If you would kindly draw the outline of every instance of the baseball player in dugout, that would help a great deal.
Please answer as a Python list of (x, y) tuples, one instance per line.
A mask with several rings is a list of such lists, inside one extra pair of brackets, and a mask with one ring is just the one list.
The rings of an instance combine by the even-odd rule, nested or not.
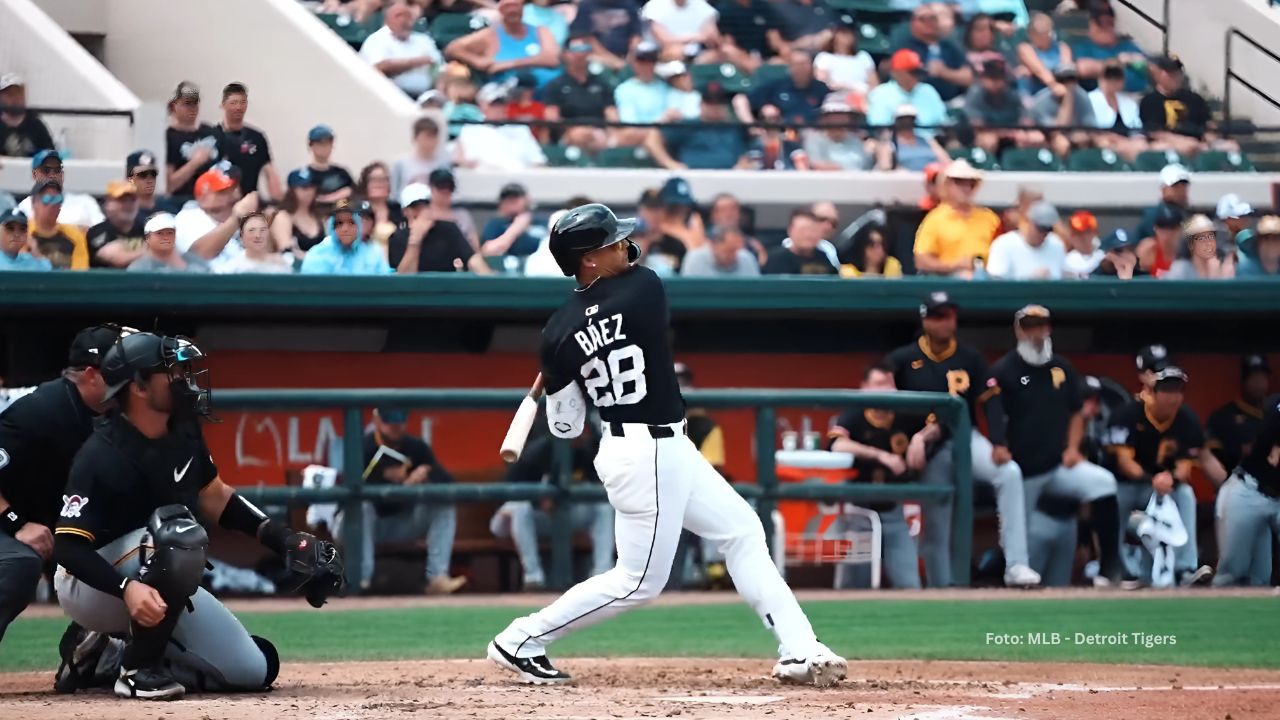
[(635, 220), (620, 220), (604, 205), (590, 204), (571, 209), (551, 228), (550, 251), (564, 274), (576, 278), (579, 286), (544, 327), (540, 356), (549, 427), (555, 436), (569, 439), (582, 433), (589, 405), (599, 409), (603, 432), (595, 464), (616, 515), (617, 566), (577, 585), (546, 608), (515, 620), (488, 645), (488, 659), (533, 684), (559, 684), (571, 679), (548, 660), (545, 649), (561, 637), (654, 599), (667, 583), (682, 528), (720, 544), (736, 588), (780, 642), (780, 658), (772, 674), (781, 681), (831, 685), (846, 677), (846, 662), (817, 640), (809, 621), (772, 561), (758, 516), (702, 456), (686, 434), (685, 406), (674, 370), (669, 338), (669, 312), (662, 282), (654, 272), (637, 264), (640, 248), (629, 240)]
[[(1205, 475), (1215, 486), (1223, 483), (1226, 473), (1212, 453), (1205, 451), (1205, 435), (1198, 418), (1183, 403), (1188, 376), (1180, 367), (1166, 363), (1159, 371), (1140, 370), (1151, 375), (1151, 389), (1118, 410), (1111, 418), (1108, 445), (1118, 486), (1118, 500), (1121, 517), (1127, 518), (1135, 511), (1144, 511), (1153, 493), (1172, 497), (1188, 536), (1187, 541), (1174, 550), (1174, 576), (1177, 583), (1186, 585), (1207, 584), (1212, 574), (1211, 568), (1199, 565), (1196, 526), (1196, 498), (1189, 482), (1193, 466), (1199, 462)], [(1127, 579), (1143, 584), (1150, 582), (1152, 570), (1150, 554), (1138, 556), (1131, 553), (1125, 557)]]
[(128, 635), (114, 688), (120, 697), (163, 700), (179, 698), (186, 692), (248, 691), (269, 688), (280, 669), (277, 652), (271, 642), (248, 634), (237, 619), (200, 585), (207, 561), (208, 535), (196, 517), (248, 534), (283, 557), (315, 608), (342, 588), (342, 563), (333, 545), (270, 519), (221, 480), (202, 436), (201, 420), (212, 418), (207, 373), (196, 369), (204, 355), (188, 339), (125, 331), (103, 357), (101, 373), (112, 408), (74, 457), (54, 539), (55, 585), (62, 608), (74, 621), (92, 633)]
[(1037, 525), (1054, 526), (1053, 520), (1043, 517), (1042, 497), (1046, 503), (1059, 499), (1069, 500), (1071, 518), (1080, 503), (1089, 503), (1098, 548), (1100, 571), (1094, 583), (1101, 587), (1120, 583), (1123, 575), (1119, 554), (1120, 529), (1116, 480), (1111, 472), (1086, 460), (1081, 451), (1085, 433), (1080, 379), (1071, 363), (1054, 352), (1051, 337), (1051, 318), (1048, 308), (1029, 304), (1014, 315), (1015, 348), (992, 366), (986, 411), (992, 444), (1007, 446), (1023, 473), (1031, 565), (1049, 585), (1069, 585), (1076, 545), (1072, 542), (1066, 553), (1054, 552), (1053, 538), (1035, 532)]
[[(897, 389), (903, 390), (948, 393), (966, 401), (974, 425), (970, 438), (954, 438), (944, 429), (938, 442), (930, 445), (930, 454), (922, 478), (924, 484), (944, 485), (953, 483), (952, 446), (954, 442), (967, 442), (971, 445), (973, 478), (990, 484), (995, 488), (999, 525), (1000, 542), (1005, 558), (1004, 584), (1013, 587), (1039, 586), (1041, 578), (1029, 565), (1022, 470), (1003, 444), (994, 444), (979, 432), (976, 425), (977, 408), (985, 393), (994, 392), (987, 387), (988, 371), (986, 362), (976, 349), (960, 343), (956, 338), (958, 307), (945, 292), (932, 292), (921, 305), (920, 312), (923, 331), (919, 339), (890, 353), (885, 362), (894, 372)], [(924, 519), (921, 548), (928, 584), (932, 587), (947, 587), (951, 585), (950, 547), (952, 499), (922, 502)]]
[[(80, 330), (71, 344), (67, 366), (59, 377), (39, 385), (33, 392), (18, 399), (0, 415), (0, 642), (9, 623), (30, 603), (44, 567), (53, 554), (53, 531), (63, 499), (63, 492), (74, 455), (92, 431), (92, 422), (103, 410), (105, 387), (99, 369), (100, 361), (118, 337), (119, 327), (103, 325)], [(82, 639), (79, 627), (72, 625), (63, 644), (76, 643)], [(59, 671), (59, 686), (65, 685), (66, 662)]]
[(1263, 587), (1270, 584), (1272, 565), (1272, 536), (1280, 537), (1280, 393), (1262, 399), (1260, 426), (1230, 477), (1219, 489), (1216, 504), (1216, 524), (1218, 536), (1219, 562), (1213, 585), (1245, 584)]
[(1238, 397), (1215, 410), (1208, 418), (1206, 429), (1209, 438), (1208, 446), (1225, 468), (1235, 468), (1249, 452), (1254, 441), (1262, 429), (1265, 410), (1265, 400), (1270, 390), (1270, 366), (1265, 356), (1253, 354), (1244, 356), (1241, 361), (1240, 393)]

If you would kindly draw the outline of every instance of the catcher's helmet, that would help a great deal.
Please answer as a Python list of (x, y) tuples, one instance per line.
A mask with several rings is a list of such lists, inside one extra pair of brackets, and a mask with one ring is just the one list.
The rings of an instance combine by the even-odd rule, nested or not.
[(144, 332), (125, 332), (107, 352), (102, 362), (100, 370), (106, 385), (106, 399), (113, 399), (132, 382), (141, 381), (156, 373), (163, 372), (171, 374), (174, 367), (181, 368), (181, 375), (171, 377), (170, 384), (174, 394), (175, 414), (211, 417), (210, 392), (206, 380), (207, 370), (198, 371), (192, 368), (192, 363), (205, 357), (202, 351), (187, 338), (165, 336)]
[(628, 239), (637, 226), (634, 218), (619, 219), (610, 208), (602, 204), (594, 203), (577, 207), (564, 214), (553, 226), (549, 243), (550, 251), (564, 274), (571, 277), (577, 274), (581, 257), (591, 251), (628, 240), (628, 256), (631, 263), (639, 259), (640, 247)]

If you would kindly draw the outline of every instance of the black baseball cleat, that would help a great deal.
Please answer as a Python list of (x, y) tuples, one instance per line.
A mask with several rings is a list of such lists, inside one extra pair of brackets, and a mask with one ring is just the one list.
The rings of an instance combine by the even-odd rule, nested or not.
[(115, 694), (123, 698), (154, 700), (174, 700), (182, 698), (185, 693), (185, 688), (174, 680), (166, 670), (156, 667), (143, 668), (132, 670), (122, 667), (114, 688)]
[(512, 655), (499, 646), (495, 640), (490, 643), (487, 653), (487, 658), (500, 667), (511, 671), (518, 675), (521, 681), (527, 684), (544, 685), (557, 685), (567, 683), (572, 679), (569, 675), (554, 668), (547, 657), (543, 655), (531, 658), (519, 658)]
[(54, 691), (60, 694), (69, 694), (94, 686), (95, 673), (100, 657), (110, 642), (109, 636), (103, 633), (88, 631), (73, 621), (67, 628), (59, 642), (59, 653), (61, 660), (55, 676)]

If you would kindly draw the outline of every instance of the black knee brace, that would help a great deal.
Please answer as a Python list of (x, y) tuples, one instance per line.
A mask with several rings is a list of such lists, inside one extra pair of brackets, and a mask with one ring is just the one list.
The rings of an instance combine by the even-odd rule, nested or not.
[(280, 661), (278, 652), (274, 645), (268, 640), (259, 636), (253, 635), (250, 637), (262, 653), (266, 661), (267, 667), (267, 674), (262, 687), (270, 689), (280, 670)]
[(185, 506), (175, 504), (161, 507), (154, 511), (148, 523), (141, 547), (143, 565), (138, 579), (156, 589), (169, 605), (184, 605), (199, 587), (206, 567), (208, 534)]

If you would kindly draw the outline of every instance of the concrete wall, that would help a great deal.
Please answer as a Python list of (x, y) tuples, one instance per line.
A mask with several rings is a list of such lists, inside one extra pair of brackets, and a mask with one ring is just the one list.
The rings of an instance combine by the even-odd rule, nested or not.
[(110, 0), (106, 45), (107, 64), (116, 75), (146, 102), (167, 103), (180, 80), (194, 81), (203, 91), (201, 118), (213, 124), (220, 120), (220, 89), (230, 81), (245, 82), (251, 95), (247, 121), (268, 135), (275, 164), (282, 174), (307, 162), (306, 132), (318, 122), (333, 126), (337, 137), (334, 162), (351, 166), (353, 174), (367, 161), (376, 157), (388, 161), (406, 152), (417, 107), (393, 85), (361, 60), (340, 38), (294, 0)]
[(60, 26), (70, 33), (79, 34), (104, 35), (106, 31), (108, 10), (111, 0), (34, 0), (34, 2)]
[[(1224, 52), (1228, 28), (1240, 29), (1273, 52), (1280, 48), (1280, 8), (1270, 8), (1265, 0), (1172, 0), (1167, 24), (1170, 29), (1170, 50), (1179, 55), (1187, 66), (1194, 86), (1200, 91), (1215, 97), (1224, 97)], [(1280, 100), (1280, 65), (1237, 37), (1232, 42), (1234, 71), (1274, 98)], [(1232, 82), (1231, 110), (1234, 114), (1251, 117), (1259, 125), (1280, 125), (1280, 112), (1237, 82)], [(1128, 9), (1116, 3), (1117, 18), (1123, 30), (1133, 35), (1144, 48), (1158, 50), (1160, 46), (1159, 32), (1132, 14)], [(1131, 0), (1153, 18), (1160, 19), (1163, 12), (1163, 0)]]
[[(63, 28), (29, 0), (0, 0), (0, 73), (16, 72), (25, 79), (28, 104), (32, 106), (86, 109), (137, 110), (139, 99), (67, 34)], [(72, 157), (117, 159), (123, 173), (123, 160), (133, 143), (133, 130), (127, 118), (92, 118), (77, 116), (47, 114), (42, 117), (56, 140), (64, 134)]]

